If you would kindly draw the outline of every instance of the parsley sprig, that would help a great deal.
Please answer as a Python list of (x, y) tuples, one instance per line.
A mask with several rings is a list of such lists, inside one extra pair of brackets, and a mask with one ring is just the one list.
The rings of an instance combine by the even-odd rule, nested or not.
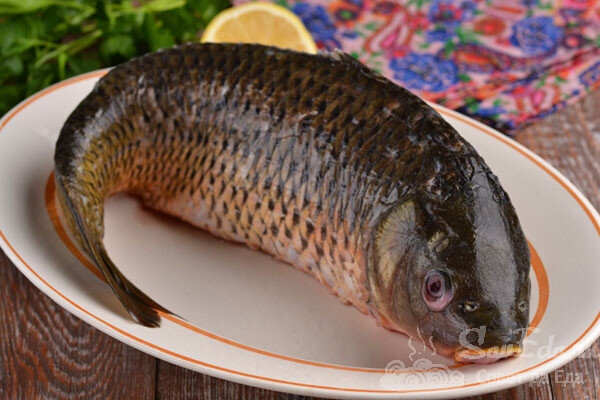
[(199, 33), (218, 12), (230, 6), (228, 0), (124, 0), (120, 1), (100, 0), (0, 0), (0, 117), (24, 98), (57, 81), (92, 70), (117, 64), (136, 56), (180, 43), (199, 40)]

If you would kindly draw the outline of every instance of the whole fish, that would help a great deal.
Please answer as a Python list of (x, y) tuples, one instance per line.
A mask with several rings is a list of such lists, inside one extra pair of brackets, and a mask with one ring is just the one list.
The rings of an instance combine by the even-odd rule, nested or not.
[[(189, 44), (139, 57), (112, 69), (70, 115), (60, 133), (55, 152), (55, 178), (60, 202), (71, 232), (100, 270), (130, 315), (141, 324), (155, 327), (161, 322), (157, 310), (166, 311), (128, 281), (112, 262), (103, 245), (103, 204), (106, 197), (121, 191), (136, 195), (149, 207), (177, 217), (225, 239), (263, 251), (312, 275), (343, 301), (375, 317), (381, 326), (408, 334), (424, 336), (442, 354), (467, 362), (474, 346), (482, 363), (518, 353), (529, 315), (529, 249), (512, 204), (493, 173), (471, 145), (422, 100), (341, 52), (312, 55), (257, 45), (225, 44)], [(485, 327), (484, 339), (467, 331)], [(488, 349), (503, 349), (491, 356)]]

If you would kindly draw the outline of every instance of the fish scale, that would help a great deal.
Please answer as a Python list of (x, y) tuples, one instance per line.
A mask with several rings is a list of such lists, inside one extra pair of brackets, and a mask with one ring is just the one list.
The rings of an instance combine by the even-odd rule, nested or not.
[[(465, 193), (476, 196), (470, 188), (485, 187), (494, 198), (482, 198), (508, 222), (500, 222), (515, 239), (505, 239), (515, 247), (520, 269), (529, 263), (524, 238), (510, 202), (495, 177), (472, 147), (424, 102), (341, 52), (311, 55), (256, 45), (212, 44), (190, 44), (142, 56), (112, 69), (70, 115), (60, 134), (55, 153), (55, 178), (59, 199), (70, 230), (99, 269), (132, 317), (144, 325), (157, 326), (160, 319), (156, 311), (166, 311), (128, 281), (111, 261), (102, 243), (104, 198), (122, 191), (139, 196), (147, 206), (174, 216), (223, 238), (267, 253), (310, 274), (342, 300), (371, 315), (388, 328), (410, 333), (415, 316), (399, 315), (411, 307), (423, 309), (408, 283), (425, 273), (409, 268), (410, 258), (394, 260), (395, 248), (384, 250), (394, 242), (399, 249), (421, 241), (436, 251), (454, 246), (456, 254), (445, 255), (444, 260), (472, 260), (469, 265), (456, 264), (456, 271), (478, 264), (474, 248), (504, 235), (480, 238), (474, 216), (464, 226), (454, 227), (455, 215), (444, 210)], [(398, 234), (417, 219), (408, 210), (423, 202), (419, 228), (406, 236)], [(460, 204), (469, 216), (477, 203), (470, 198)], [(450, 222), (432, 223), (445, 211)], [(471, 282), (467, 277), (462, 282), (468, 292)], [(502, 259), (509, 269), (512, 259)], [(433, 261), (438, 253), (427, 256)]]

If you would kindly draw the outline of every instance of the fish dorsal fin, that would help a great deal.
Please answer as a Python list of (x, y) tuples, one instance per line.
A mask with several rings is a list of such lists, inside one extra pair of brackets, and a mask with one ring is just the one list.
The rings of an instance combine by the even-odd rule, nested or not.
[(319, 54), (336, 61), (340, 61), (343, 62), (364, 68), (364, 66), (361, 62), (351, 55), (337, 48), (331, 51), (327, 50), (319, 50), (318, 53)]
[(317, 53), (332, 60), (343, 63), (349, 66), (355, 67), (365, 75), (369, 76), (369, 77), (380, 81), (389, 82), (389, 80), (378, 72), (373, 70), (351, 55), (339, 49), (335, 49), (331, 51), (323, 50), (319, 50)]

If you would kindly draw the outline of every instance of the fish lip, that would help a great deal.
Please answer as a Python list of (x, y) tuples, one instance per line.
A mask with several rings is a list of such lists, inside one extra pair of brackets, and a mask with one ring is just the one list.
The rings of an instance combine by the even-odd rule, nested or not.
[(523, 353), (522, 347), (517, 344), (508, 344), (501, 347), (495, 346), (483, 349), (472, 349), (460, 348), (454, 352), (454, 361), (461, 363), (490, 364), (502, 359), (514, 356), (518, 356)]

